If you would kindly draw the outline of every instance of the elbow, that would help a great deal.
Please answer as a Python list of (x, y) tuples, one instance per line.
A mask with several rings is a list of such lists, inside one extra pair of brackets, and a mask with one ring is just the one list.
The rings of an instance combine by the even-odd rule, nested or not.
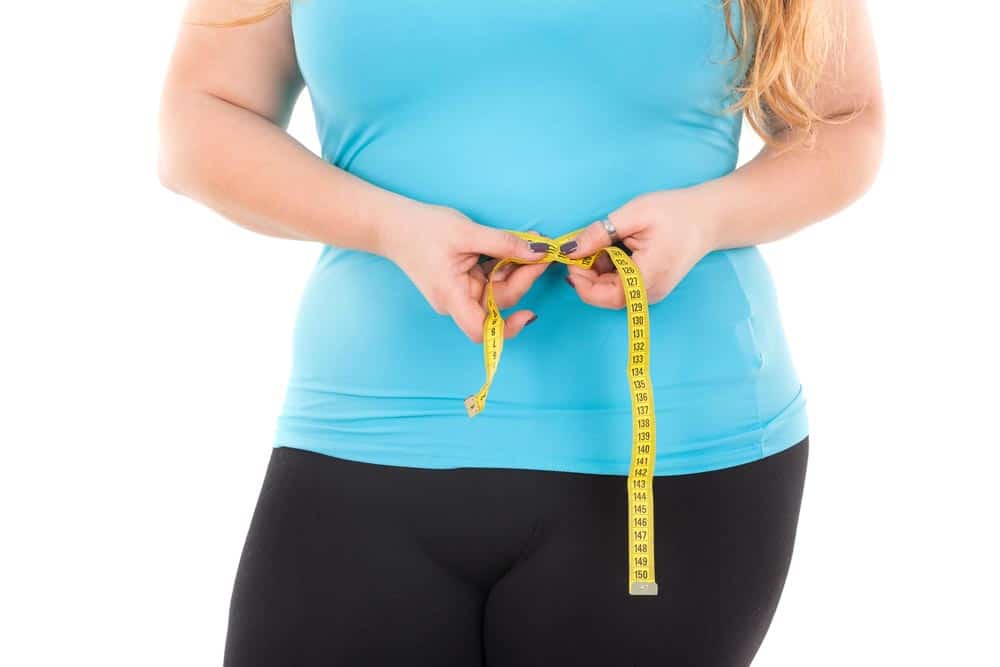
[(186, 194), (185, 184), (185, 164), (183, 142), (179, 139), (177, 130), (169, 131), (161, 126), (160, 135), (156, 157), (156, 167), (158, 179), (161, 185), (170, 191), (179, 194)]
[(880, 120), (869, 128), (867, 145), (864, 158), (865, 168), (865, 176), (862, 192), (867, 192), (875, 183), (883, 162), (885, 146), (885, 130), (884, 121)]
[(190, 178), (185, 174), (188, 170), (186, 156), (188, 153), (187, 146), (192, 143), (190, 124), (185, 122), (183, 107), (173, 100), (177, 95), (168, 90), (163, 96), (158, 114), (158, 138), (155, 167), (160, 185), (173, 192), (179, 194), (186, 194), (185, 182)]
[(176, 173), (176, 169), (166, 157), (164, 148), (161, 145), (157, 159), (157, 172), (159, 183), (168, 190), (181, 195), (181, 188), (179, 185), (179, 179)]

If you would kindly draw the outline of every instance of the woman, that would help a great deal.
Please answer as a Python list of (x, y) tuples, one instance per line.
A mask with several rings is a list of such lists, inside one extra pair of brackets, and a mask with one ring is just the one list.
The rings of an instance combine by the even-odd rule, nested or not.
[[(225, 651), (225, 665), (748, 665), (769, 627), (791, 558), (809, 445), (804, 394), (789, 357), (772, 284), (756, 244), (780, 239), (847, 206), (870, 186), (880, 161), (884, 123), (876, 58), (864, 3), (796, 0), (638, 0), (634, 2), (410, 2), (307, 0), (232, 8), (229, 0), (192, 0), (176, 46), (162, 98), (160, 175), (164, 184), (257, 233), (323, 243), (296, 322), (292, 371), (267, 473), (237, 572)], [(587, 257), (614, 243), (629, 252), (648, 294), (649, 362), (657, 428), (654, 487), (658, 594), (630, 595), (625, 546), (633, 396), (625, 377), (628, 336), (621, 276), (603, 252), (590, 268), (561, 261)], [(470, 419), (463, 401), (482, 382), (486, 276), (502, 258), (516, 258), (491, 276), (508, 343), (484, 412)], [(312, 100), (323, 156), (313, 155), (285, 132), (293, 104), (304, 87)], [(742, 117), (767, 141), (759, 156), (735, 170)], [(545, 241), (582, 229), (554, 258)]]

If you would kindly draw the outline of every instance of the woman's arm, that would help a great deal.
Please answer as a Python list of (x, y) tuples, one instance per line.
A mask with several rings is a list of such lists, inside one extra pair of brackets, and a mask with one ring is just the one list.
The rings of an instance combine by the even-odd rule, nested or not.
[[(478, 261), (481, 255), (538, 260), (540, 255), (514, 234), (475, 223), (453, 208), (417, 201), (376, 186), (321, 159), (285, 132), (292, 108), (304, 85), (297, 63), (288, 9), (258, 22), (239, 27), (181, 26), (161, 97), (159, 171), (161, 182), (171, 190), (202, 202), (234, 222), (259, 233), (280, 237), (314, 241), (383, 255), (401, 268), (437, 313), (450, 315), (472, 341), (481, 342), (485, 312), (482, 300), (486, 278)], [(222, 23), (254, 12), (254, 1), (190, 0), (185, 21)], [(548, 264), (513, 267), (494, 287), (500, 308), (512, 308)], [(505, 338), (516, 336), (535, 316), (531, 310), (519, 310), (506, 317)]]
[(817, 91), (816, 111), (826, 117), (859, 114), (845, 124), (824, 124), (819, 127), (812, 150), (795, 149), (780, 153), (767, 145), (756, 157), (725, 177), (693, 187), (698, 196), (717, 204), (717, 211), (712, 217), (712, 248), (721, 249), (754, 245), (779, 239), (834, 214), (861, 196), (872, 185), (882, 158), (885, 127), (883, 100), (876, 50), (865, 0), (838, 0), (843, 6), (844, 33), (846, 40), (842, 73), (828, 62)]
[[(180, 29), (163, 88), (159, 117), (160, 129), (159, 178), (167, 188), (204, 203), (232, 221), (254, 231), (278, 237), (317, 241), (373, 252), (380, 249), (379, 235), (387, 218), (399, 215), (407, 201), (402, 197), (376, 187), (322, 160), (285, 132), (292, 109), (304, 85), (295, 57), (288, 11), (280, 11), (265, 20), (245, 26), (220, 28), (185, 24)], [(234, 19), (233, 7), (252, 14), (254, 4), (219, 0), (190, 0), (184, 21), (216, 22)]]
[[(844, 62), (842, 71), (831, 58), (824, 68), (815, 99), (816, 111), (825, 116), (855, 116), (843, 124), (820, 124), (813, 146), (780, 151), (767, 146), (752, 160), (724, 177), (686, 188), (653, 192), (636, 197), (608, 215), (644, 277), (650, 303), (661, 301), (705, 254), (714, 250), (756, 245), (782, 238), (847, 206), (870, 188), (881, 161), (884, 137), (884, 111), (876, 49), (864, 0), (829, 0), (843, 7)], [(608, 262), (590, 269), (570, 266), (570, 280), (583, 301), (600, 307), (623, 308), (625, 303), (620, 282)], [(586, 256), (609, 244), (609, 238), (599, 221), (587, 227), (564, 252), (575, 258)]]

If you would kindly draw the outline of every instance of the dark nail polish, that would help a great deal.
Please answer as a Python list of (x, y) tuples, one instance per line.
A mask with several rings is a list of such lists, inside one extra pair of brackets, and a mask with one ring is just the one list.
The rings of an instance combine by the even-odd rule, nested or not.
[(537, 320), (538, 316), (537, 315), (533, 315), (530, 319), (526, 321), (525, 326), (526, 326)]
[(573, 240), (566, 242), (560, 246), (560, 251), (565, 254), (569, 254), (573, 252), (577, 249), (578, 245), (577, 240)]
[(530, 242), (529, 246), (532, 251), (542, 253), (547, 252), (549, 248), (548, 244), (541, 242)]

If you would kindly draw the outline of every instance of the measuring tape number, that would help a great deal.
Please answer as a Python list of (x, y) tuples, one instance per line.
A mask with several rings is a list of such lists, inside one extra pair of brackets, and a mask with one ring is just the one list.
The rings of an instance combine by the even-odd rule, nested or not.
[(616, 246), (606, 247), (587, 257), (572, 259), (560, 251), (558, 247), (586, 229), (582, 228), (553, 239), (525, 232), (511, 231), (517, 236), (527, 241), (545, 243), (548, 249), (543, 257), (537, 260), (502, 258), (490, 271), (486, 287), (486, 314), (483, 331), (483, 344), (486, 379), (481, 388), (464, 400), (468, 415), (472, 418), (484, 410), (489, 390), (498, 366), (503, 347), (505, 323), (495, 302), (492, 285), (493, 274), (501, 267), (511, 263), (534, 264), (552, 261), (590, 268), (602, 252), (607, 253), (619, 273), (625, 297), (629, 339), (627, 372), (632, 408), (632, 452), (627, 484), (628, 522), (628, 593), (633, 596), (659, 594), (655, 577), (654, 542), (653, 486), (656, 451), (656, 434), (652, 384), (649, 372), (649, 323), (647, 295), (639, 270), (628, 254)]

